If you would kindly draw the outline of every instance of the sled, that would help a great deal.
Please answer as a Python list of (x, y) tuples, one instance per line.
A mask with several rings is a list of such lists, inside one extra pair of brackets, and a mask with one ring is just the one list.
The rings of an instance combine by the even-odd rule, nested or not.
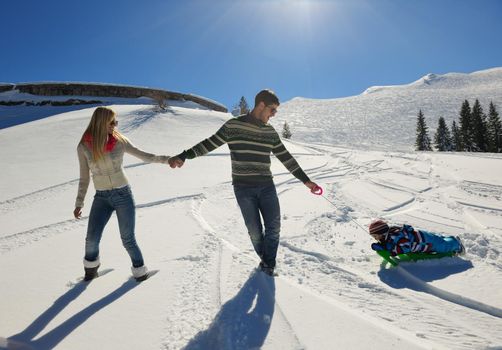
[(377, 254), (381, 256), (384, 260), (386, 262), (393, 266), (398, 266), (399, 263), (404, 262), (411, 261), (415, 262), (419, 260), (439, 259), (446, 257), (452, 257), (456, 255), (456, 252), (438, 253), (411, 253), (399, 254), (395, 256), (391, 256), (390, 252), (383, 250), (377, 250)]

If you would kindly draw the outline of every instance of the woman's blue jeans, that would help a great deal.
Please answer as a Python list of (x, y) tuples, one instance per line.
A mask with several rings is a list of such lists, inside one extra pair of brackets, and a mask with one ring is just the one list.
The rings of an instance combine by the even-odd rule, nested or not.
[(99, 255), (99, 245), (104, 228), (114, 211), (116, 211), (122, 243), (129, 255), (131, 259), (133, 267), (139, 267), (144, 265), (143, 257), (135, 238), (135, 202), (130, 187), (126, 186), (121, 188), (109, 190), (100, 190), (96, 191), (90, 213), (85, 246), (85, 259), (88, 261), (95, 261)]
[[(248, 231), (254, 249), (263, 262), (270, 267), (275, 267), (280, 234), (280, 207), (275, 185), (256, 186), (234, 185), (234, 192)], [(263, 225), (261, 218), (263, 216)]]

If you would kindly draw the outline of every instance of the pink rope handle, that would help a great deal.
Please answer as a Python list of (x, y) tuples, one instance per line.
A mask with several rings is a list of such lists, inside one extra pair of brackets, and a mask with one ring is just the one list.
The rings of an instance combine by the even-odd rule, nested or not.
[(314, 195), (319, 195), (320, 197), (323, 193), (323, 188), (319, 186), (314, 187), (311, 191)]

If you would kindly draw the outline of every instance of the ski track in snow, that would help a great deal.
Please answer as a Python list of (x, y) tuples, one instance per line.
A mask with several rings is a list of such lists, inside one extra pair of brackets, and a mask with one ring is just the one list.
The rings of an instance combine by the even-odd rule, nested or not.
[[(0, 201), (0, 214), (9, 212), (13, 210), (17, 210), (29, 205), (31, 205), (35, 202), (42, 201), (55, 195), (55, 194), (64, 192), (75, 188), (75, 185), (78, 184), (79, 179), (75, 179), (51, 186), (19, 196), (2, 201)], [(147, 165), (149, 165), (149, 163), (140, 162), (142, 163), (136, 163), (124, 166), (124, 168), (132, 168)]]
[[(245, 256), (249, 260), (247, 264), (250, 268), (251, 272), (255, 267), (248, 263), (256, 260), (249, 255), (244, 253), (237, 247), (218, 235), (208, 222), (205, 219), (201, 212), (201, 207), (205, 199), (201, 199), (197, 204), (193, 205), (192, 214), (209, 238), (217, 242), (220, 248), (220, 257), (221, 255), (221, 249), (227, 249), (240, 256)], [(244, 345), (238, 342), (245, 340), (239, 338), (237, 343), (228, 343), (229, 336), (225, 336), (225, 332), (230, 331), (225, 327), (218, 331), (224, 334), (218, 334), (218, 338), (211, 335), (212, 339), (209, 339), (209, 343), (219, 349), (234, 349), (236, 345), (238, 347)], [(274, 301), (275, 305), (275, 309), (279, 311), (279, 316), (275, 313), (274, 317), (280, 317), (283, 322), (289, 326), (291, 342), (295, 343), (295, 348), (303, 348), (295, 332), (277, 301)], [(222, 269), (221, 266), (221, 257), (218, 266), (218, 286), (220, 286), (222, 277), (221, 274)], [(192, 348), (189, 344), (188, 349)], [(221, 296), (220, 298), (220, 305), (221, 307)]]
[[(8, 234), (0, 238), (0, 255), (4, 254), (9, 251), (54, 235), (73, 230), (77, 227), (83, 227), (87, 226), (87, 222), (88, 216), (82, 216), (80, 220), (74, 219), (70, 219), (38, 227), (25, 231), (16, 233)], [(182, 196), (146, 203), (136, 205), (137, 210), (166, 204), (176, 202), (189, 200), (200, 197), (202, 194), (194, 194), (196, 195)]]
[[(430, 297), (419, 295), (412, 297), (384, 284), (378, 279), (347, 266), (345, 259), (333, 258), (325, 254), (297, 247), (284, 238), (280, 245), (295, 253), (294, 257), (280, 249), (284, 267), (279, 278), (293, 279), (294, 285), (298, 283), (309, 288), (314, 292), (345, 302), (358, 308), (362, 307), (361, 300), (365, 300), (364, 307), (367, 311), (391, 322), (395, 319), (403, 319), (403, 314), (406, 314), (403, 324), (406, 324), (406, 318), (417, 322), (417, 311), (420, 310), (420, 316), (429, 315), (423, 323), (425, 333), (431, 332), (427, 336), (428, 340), (436, 341), (440, 344), (450, 339), (442, 335), (455, 333), (472, 334), (471, 341), (460, 348), (468, 349), (474, 345), (480, 346), (486, 342), (486, 333), (494, 333), (490, 326), (484, 321), (484, 326), (478, 331), (462, 328), (460, 324), (454, 322), (455, 317), (463, 317), (466, 307), (474, 311), (497, 315), (499, 317), (501, 310), (468, 298), (434, 288), (422, 280), (418, 288), (441, 300), (430, 301)], [(444, 315), (440, 314), (436, 317), (435, 308), (445, 301), (454, 302), (458, 305), (452, 312), (452, 323), (442, 325)], [(407, 309), (394, 310), (393, 303), (394, 298), (408, 299)], [(328, 282), (322, 283), (314, 282), (319, 278), (323, 280), (327, 278), (336, 281), (340, 286), (329, 291), (324, 290), (326, 285), (334, 285)], [(219, 188), (212, 194), (206, 193), (204, 197), (219, 196), (226, 190)], [(225, 232), (225, 230), (211, 229), (207, 230), (217, 236), (215, 232)], [(311, 223), (313, 228), (317, 230), (320, 223)], [(407, 331), (414, 333), (416, 329), (408, 329), (404, 326)], [(347, 289), (358, 292), (352, 293), (346, 293)], [(425, 337), (422, 333), (418, 332), (417, 337)], [(204, 219), (204, 226), (211, 227)], [(389, 306), (382, 308), (382, 299), (384, 304)], [(408, 282), (418, 283), (416, 279)], [(225, 242), (226, 238), (218, 237)], [(429, 306), (423, 306), (428, 303), (432, 304)], [(496, 335), (491, 334), (494, 340)], [(430, 324), (435, 324), (431, 329)], [(459, 343), (454, 345), (459, 348)], [(253, 258), (251, 254), (248, 258)]]
[[(166, 312), (165, 340), (161, 343), (163, 349), (181, 349), (203, 328), (208, 326), (212, 315), (216, 313), (221, 304), (221, 277), (222, 251), (220, 243), (203, 234), (198, 234), (199, 238), (197, 245), (193, 247), (192, 253), (187, 256), (177, 259), (185, 262), (183, 278), (175, 282), (178, 296), (168, 312)], [(203, 195), (190, 197), (188, 201), (177, 203), (186, 206), (188, 212), (193, 212), (193, 203), (202, 200)]]
[[(477, 333), (470, 329), (464, 329), (455, 323), (446, 325), (442, 325), (444, 315), (436, 315), (435, 309), (436, 301), (430, 307), (424, 307), (425, 303), (430, 303), (427, 297), (418, 296), (413, 298), (381, 283), (378, 279), (356, 271), (348, 266), (340, 264), (340, 258), (333, 258), (321, 253), (296, 247), (284, 239), (280, 245), (297, 254), (292, 255), (280, 249), (283, 265), (280, 278), (292, 279), (293, 284), (300, 284), (325, 297), (341, 300), (358, 309), (364, 308), (368, 312), (391, 322), (396, 319), (401, 319), (400, 326), (407, 324), (406, 319), (411, 319), (413, 323), (417, 322), (417, 310), (421, 316), (427, 315), (423, 330), (426, 333), (430, 332), (427, 337), (429, 340), (443, 342), (443, 334), (462, 333), (473, 333), (473, 341), (465, 345), (466, 350), (474, 344), (481, 345), (485, 343), (486, 329)], [(393, 305), (394, 298), (408, 299), (407, 309), (396, 310)], [(452, 319), (464, 316), (465, 308), (457, 308), (453, 313)], [(326, 284), (333, 287), (328, 292), (325, 288)], [(495, 308), (486, 307), (489, 311), (498, 312)], [(408, 329), (405, 325), (403, 328), (415, 333), (416, 329)], [(430, 329), (429, 323), (437, 324)], [(388, 307), (382, 308), (382, 302)], [(337, 283), (326, 282), (326, 279)], [(444, 295), (447, 293), (436, 293), (439, 295)], [(471, 301), (471, 304), (476, 304), (476, 301)], [(467, 302), (460, 306), (467, 306)], [(365, 304), (360, 304), (363, 299)], [(426, 285), (423, 281), (422, 287)], [(324, 281), (319, 283), (319, 279)]]

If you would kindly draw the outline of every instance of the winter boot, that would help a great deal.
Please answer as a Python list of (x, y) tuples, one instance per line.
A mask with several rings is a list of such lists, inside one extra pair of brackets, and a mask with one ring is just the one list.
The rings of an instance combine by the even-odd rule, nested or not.
[(100, 262), (99, 257), (94, 261), (89, 261), (85, 259), (84, 260), (84, 269), (85, 273), (84, 277), (84, 281), (89, 281), (97, 277), (98, 277), (98, 269), (100, 266)]
[(459, 236), (454, 237), (457, 239), (460, 246), (460, 248), (458, 252), (456, 252), (457, 257), (458, 256), (461, 255), (465, 255), (465, 253), (466, 251), (464, 246)]
[(267, 264), (262, 261), (261, 261), (259, 265), (259, 269), (266, 274), (270, 276), (274, 276), (274, 269), (273, 267), (269, 267)]
[(148, 270), (146, 266), (144, 264), (143, 266), (137, 267), (132, 267), (131, 269), (133, 276), (137, 282), (140, 282), (146, 280), (148, 277)]

